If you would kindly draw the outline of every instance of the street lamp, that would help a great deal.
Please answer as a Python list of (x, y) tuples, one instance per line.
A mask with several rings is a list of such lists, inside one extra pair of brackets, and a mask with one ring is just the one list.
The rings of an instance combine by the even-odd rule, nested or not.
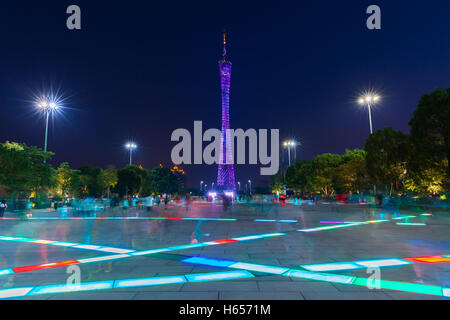
[(126, 148), (129, 149), (130, 155), (130, 165), (132, 165), (132, 154), (133, 150), (137, 148), (137, 145), (134, 143), (130, 142), (125, 145)]
[(214, 188), (214, 182), (212, 182), (212, 185), (211, 190), (215, 189)]
[(202, 186), (204, 182), (202, 181), (200, 181), (200, 191), (202, 191)]
[(237, 182), (239, 187), (238, 186), (238, 191), (242, 190), (241, 189), (241, 187), (240, 182)]
[(283, 146), (288, 149), (288, 157), (289, 167), (291, 164), (290, 155), (290, 151), (291, 147), (294, 147), (298, 144), (293, 140), (283, 141)]
[(251, 180), (248, 180), (249, 186), (249, 192), (251, 195)]
[(45, 121), (45, 134), (44, 151), (47, 151), (47, 147), (48, 127), (48, 122), (50, 113), (57, 111), (60, 108), (56, 101), (52, 100), (48, 98), (41, 98), (37, 103), (38, 108), (44, 112), (46, 120)]
[(379, 95), (370, 93), (362, 96), (358, 99), (358, 103), (361, 105), (366, 105), (368, 108), (369, 114), (369, 118), (370, 132), (372, 135), (373, 131), (372, 126), (371, 107), (377, 103), (380, 99)]

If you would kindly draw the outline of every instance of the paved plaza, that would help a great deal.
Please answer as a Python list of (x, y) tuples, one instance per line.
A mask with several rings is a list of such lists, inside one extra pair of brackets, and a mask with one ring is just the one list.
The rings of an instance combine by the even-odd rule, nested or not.
[[(31, 218), (18, 213), (7, 213), (0, 223), (0, 297), (16, 299), (164, 299), (175, 300), (280, 299), (284, 300), (337, 299), (448, 299), (450, 283), (450, 214), (443, 209), (417, 208), (411, 209), (375, 208), (362, 204), (312, 203), (304, 202), (300, 205), (286, 204), (237, 203), (225, 210), (222, 204), (197, 201), (188, 208), (174, 204), (167, 207), (155, 207), (150, 211), (140, 208), (100, 210), (93, 214), (78, 215), (71, 211), (34, 210)], [(379, 282), (365, 281), (379, 272)], [(81, 282), (79, 286), (70, 282), (79, 275)]]

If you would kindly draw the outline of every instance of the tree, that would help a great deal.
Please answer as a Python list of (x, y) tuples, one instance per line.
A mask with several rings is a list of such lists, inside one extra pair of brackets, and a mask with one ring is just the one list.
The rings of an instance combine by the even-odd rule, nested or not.
[(333, 178), (333, 186), (337, 193), (360, 193), (360, 191), (369, 187), (369, 180), (366, 168), (366, 151), (359, 149), (352, 150), (346, 150), (346, 153), (342, 157), (343, 163), (336, 168)]
[(129, 165), (124, 168), (119, 170), (117, 173), (118, 182), (114, 189), (117, 192), (122, 196), (127, 195), (141, 194), (147, 177), (147, 171), (139, 166), (133, 165)]
[(56, 193), (63, 198), (63, 201), (65, 201), (65, 198), (71, 196), (71, 197), (75, 196), (79, 192), (80, 184), (81, 184), (80, 180), (79, 171), (71, 169), (68, 162), (62, 162), (56, 171)]
[(367, 153), (366, 160), (367, 171), (372, 181), (377, 184), (385, 185), (387, 191), (389, 187), (389, 194), (391, 195), (394, 189), (398, 191), (406, 174), (406, 165), (411, 144), (408, 135), (388, 127), (377, 131), (368, 137), (365, 144), (364, 149)]
[(300, 192), (304, 193), (312, 191), (313, 179), (313, 175), (312, 160), (300, 160), (295, 162), (292, 166), (288, 167), (285, 177), (286, 178), (286, 182), (289, 186), (293, 188), (295, 192)]
[(168, 168), (160, 167), (162, 166), (158, 166), (148, 171), (148, 174), (145, 186), (145, 190), (144, 193), (148, 194), (155, 193), (159, 194), (166, 193), (177, 193), (179, 190), (179, 180), (175, 174)]
[(272, 176), (271, 176), (269, 185), (272, 192), (272, 193), (276, 194), (277, 192), (279, 193), (283, 193), (284, 191), (284, 178), (282, 174), (280, 173), (279, 173)]
[(408, 166), (409, 176), (414, 180), (417, 185), (421, 185), (425, 181), (434, 180), (436, 181), (440, 179), (438, 175), (441, 175), (444, 171), (444, 178), (440, 184), (449, 189), (450, 187), (450, 168), (449, 164), (450, 150), (450, 89), (438, 89), (430, 94), (423, 95), (409, 123), (412, 147), (408, 161)]
[(25, 192), (36, 191), (36, 196), (40, 188), (45, 188), (51, 186), (53, 170), (45, 161), (50, 159), (54, 154), (50, 152), (46, 152), (38, 148), (14, 142), (6, 142), (0, 145), (0, 185), (4, 186), (11, 194), (13, 200), (17, 199), (18, 192), (25, 191)]
[(118, 182), (117, 168), (113, 165), (109, 165), (106, 170), (102, 170), (98, 176), (97, 179), (98, 179), (98, 183), (102, 188), (104, 190), (106, 189), (108, 199), (110, 196), (110, 191), (112, 187), (113, 189)]
[(101, 176), (103, 170), (100, 168), (89, 166), (82, 166), (78, 169), (80, 173), (80, 178), (82, 185), (82, 193), (88, 196), (97, 198), (101, 196), (104, 188), (104, 187), (100, 178), (99, 180), (99, 176)]
[(312, 187), (313, 192), (323, 193), (326, 196), (333, 194), (335, 191), (333, 188), (333, 176), (336, 168), (342, 163), (342, 159), (340, 155), (328, 153), (324, 153), (313, 158), (312, 163), (313, 176)]

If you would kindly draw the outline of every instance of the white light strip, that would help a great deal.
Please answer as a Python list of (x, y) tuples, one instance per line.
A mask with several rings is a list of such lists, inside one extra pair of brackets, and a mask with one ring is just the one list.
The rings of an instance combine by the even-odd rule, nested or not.
[(77, 261), (81, 263), (88, 263), (102, 261), (109, 260), (113, 260), (128, 257), (130, 257), (130, 255), (125, 254), (121, 254), (119, 255), (113, 255), (98, 257), (82, 259), (78, 259)]

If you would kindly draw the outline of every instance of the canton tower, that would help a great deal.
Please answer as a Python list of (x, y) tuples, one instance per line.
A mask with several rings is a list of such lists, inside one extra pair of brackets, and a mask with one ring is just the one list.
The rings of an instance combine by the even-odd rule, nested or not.
[(234, 156), (233, 158), (232, 142), (227, 134), (227, 130), (230, 129), (229, 103), (231, 74), (231, 62), (226, 59), (226, 37), (224, 32), (223, 34), (223, 59), (219, 63), (221, 86), (222, 117), (221, 134), (220, 149), (217, 182), (217, 186), (219, 189), (231, 191), (235, 191), (235, 180), (233, 162)]

